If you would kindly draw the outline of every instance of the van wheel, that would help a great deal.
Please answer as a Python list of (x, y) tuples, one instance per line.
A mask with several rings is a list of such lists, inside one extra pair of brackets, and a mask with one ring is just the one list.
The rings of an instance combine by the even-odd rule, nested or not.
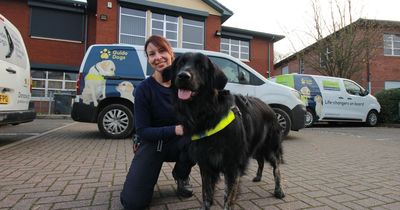
[(316, 119), (316, 117), (314, 113), (314, 112), (309, 109), (307, 109), (305, 113), (305, 127), (311, 127), (314, 123)]
[(105, 107), (100, 113), (98, 117), (98, 127), (102, 134), (108, 138), (117, 139), (126, 138), (131, 135), (134, 127), (133, 114), (131, 110), (125, 106), (120, 104), (112, 104)]
[(273, 108), (273, 109), (275, 112), (278, 122), (282, 128), (282, 135), (284, 139), (288, 134), (291, 128), (291, 120), (289, 116), (286, 112), (279, 108)]
[(366, 123), (368, 126), (373, 127), (377, 125), (378, 119), (378, 115), (376, 111), (372, 110), (368, 113), (366, 121)]

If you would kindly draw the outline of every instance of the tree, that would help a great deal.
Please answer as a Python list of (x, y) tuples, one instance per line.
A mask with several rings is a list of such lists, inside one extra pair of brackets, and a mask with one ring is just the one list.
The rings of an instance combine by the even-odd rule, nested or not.
[[(314, 26), (309, 34), (315, 42), (313, 45), (299, 54), (299, 59), (303, 59), (306, 66), (318, 72), (323, 75), (350, 78), (354, 75), (362, 70), (368, 70), (370, 61), (376, 54), (377, 49), (382, 45), (382, 39), (381, 26), (375, 20), (359, 19), (353, 23), (352, 6), (352, 0), (346, 0), (342, 6), (338, 0), (330, 3), (330, 20), (324, 19), (321, 15), (321, 8), (318, 3), (318, 0), (312, 0)], [(327, 37), (323, 35), (328, 34)]]

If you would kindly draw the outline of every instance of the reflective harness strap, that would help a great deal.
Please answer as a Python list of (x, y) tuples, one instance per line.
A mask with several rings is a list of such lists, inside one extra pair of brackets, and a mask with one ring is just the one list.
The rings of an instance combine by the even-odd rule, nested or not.
[(221, 119), (221, 121), (213, 128), (205, 131), (205, 132), (193, 135), (191, 138), (192, 141), (195, 141), (200, 139), (206, 137), (210, 136), (222, 130), (227, 126), (235, 119), (235, 115), (233, 111), (231, 109), (228, 113), (228, 115)]
[(96, 74), (90, 73), (85, 76), (85, 80), (97, 80), (101, 81), (105, 80), (103, 76), (101, 75), (96, 66), (94, 66), (95, 70), (100, 74)]

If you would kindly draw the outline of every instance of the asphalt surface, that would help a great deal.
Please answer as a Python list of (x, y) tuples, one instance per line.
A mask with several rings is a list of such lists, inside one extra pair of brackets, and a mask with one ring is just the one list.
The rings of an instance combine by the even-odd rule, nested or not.
[[(389, 209), (400, 210), (400, 128), (332, 127), (322, 127), (304, 129), (299, 132), (294, 132), (283, 142), (285, 163), (281, 167), (284, 189), (287, 196), (283, 199), (273, 198), (274, 183), (270, 166), (265, 167), (262, 181), (256, 184), (251, 181), (256, 172), (256, 162), (252, 160), (247, 174), (242, 178), (236, 209), (372, 209), (376, 210)], [(100, 135), (95, 124), (64, 122), (59, 129), (50, 128), (38, 135), (0, 147), (0, 210), (11, 209), (123, 209), (118, 199), (129, 166), (133, 156), (130, 139), (115, 140), (105, 139)], [(165, 163), (162, 169), (150, 209), (198, 209), (201, 204), (201, 181), (198, 168), (194, 168), (191, 174), (191, 183), (194, 187), (195, 195), (188, 199), (181, 199), (175, 196), (176, 186), (171, 174), (173, 163)], [(223, 198), (223, 180), (217, 186), (213, 209), (221, 209)]]

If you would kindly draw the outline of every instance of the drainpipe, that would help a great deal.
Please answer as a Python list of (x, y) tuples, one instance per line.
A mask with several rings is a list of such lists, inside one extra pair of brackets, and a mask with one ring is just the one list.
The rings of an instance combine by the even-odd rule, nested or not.
[(268, 61), (267, 65), (268, 69), (267, 70), (267, 77), (268, 79), (271, 75), (271, 71), (270, 58), (270, 53), (271, 55), (270, 48), (270, 43), (268, 43), (268, 50), (267, 55), (268, 53), (267, 63)]

